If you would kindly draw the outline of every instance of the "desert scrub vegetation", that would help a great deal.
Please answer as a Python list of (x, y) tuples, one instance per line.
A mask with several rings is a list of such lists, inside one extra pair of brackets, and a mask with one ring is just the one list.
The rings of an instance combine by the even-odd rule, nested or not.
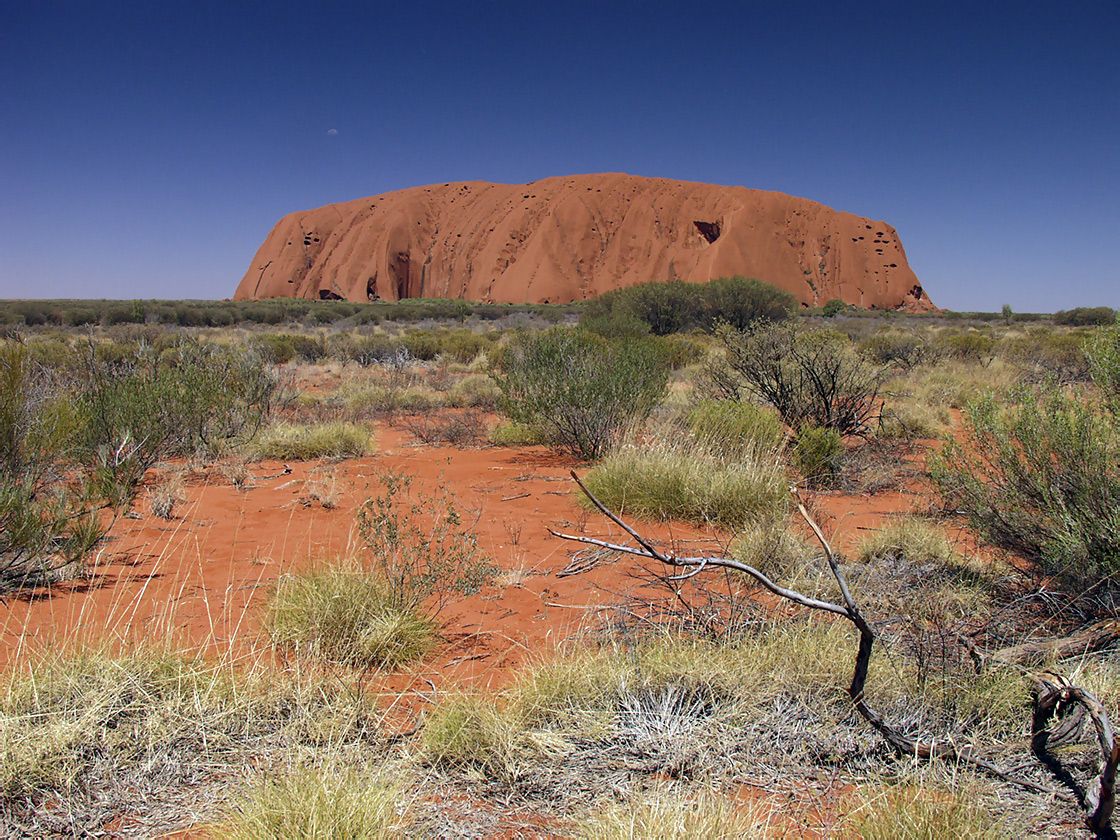
[(306, 424), (280, 423), (265, 430), (249, 448), (252, 456), (259, 460), (310, 460), (322, 458), (343, 458), (360, 457), (370, 453), (374, 435), (366, 425), (338, 422)]
[(380, 477), (382, 492), (359, 507), (355, 524), (358, 538), (351, 555), (334, 563), (320, 564), (280, 577), (265, 608), (264, 625), (274, 645), (282, 650), (362, 669), (391, 669), (424, 657), (436, 641), (435, 617), (452, 598), (474, 594), (497, 573), (479, 548), (476, 537), (464, 524), (450, 494), (445, 489), (422, 501), (413, 491), (411, 477), (389, 471)]
[(1074, 591), (1087, 587), (1112, 589), (1108, 582), (1120, 567), (1120, 434), (1116, 420), (1085, 400), (1056, 390), (1039, 397), (1025, 392), (1016, 404), (1005, 405), (988, 395), (977, 400), (966, 411), (963, 439), (949, 442), (930, 458), (930, 471), (950, 510), (959, 510), (967, 516), (970, 524), (986, 541), (1036, 558), (1042, 574), (1055, 576)]
[(555, 328), (537, 333), (522, 333), (509, 347), (494, 378), (502, 393), (501, 408), (512, 421), (533, 427), (554, 447), (583, 459), (594, 460), (602, 456), (629, 427), (644, 420), (665, 395), (669, 367), (656, 345), (641, 339), (609, 340), (582, 330)]
[(723, 324), (716, 332), (718, 352), (710, 356), (703, 372), (702, 390), (710, 396), (723, 399), (758, 401), (774, 407), (789, 428), (798, 429), (805, 426), (833, 429), (842, 435), (870, 435), (878, 418), (880, 389), (884, 371), (857, 353), (845, 335), (832, 330), (800, 331), (786, 324), (761, 323), (739, 331)]
[(276, 405), (278, 381), (257, 358), (236, 351), (195, 341), (179, 340), (160, 349), (150, 345), (124, 346), (86, 342), (73, 349), (66, 344), (46, 362), (23, 343), (0, 341), (0, 574), (5, 586), (46, 583), (63, 571), (79, 572), (80, 561), (109, 530), (116, 515), (128, 509), (146, 470), (164, 458), (216, 452), (252, 439)]
[(721, 321), (741, 329), (758, 320), (776, 321), (788, 318), (794, 310), (795, 300), (791, 294), (758, 280), (738, 276), (715, 279), (705, 283), (690, 283), (682, 281), (652, 281), (604, 293), (584, 304), (580, 325), (595, 331), (607, 333), (647, 332), (661, 336), (697, 329), (711, 330)]
[[(612, 792), (638, 790), (656, 778), (702, 779), (717, 790), (745, 773), (760, 786), (787, 782), (802, 769), (828, 762), (840, 778), (857, 778), (871, 772), (908, 774), (906, 761), (895, 763), (875, 742), (876, 735), (855, 719), (845, 688), (851, 675), (852, 641), (844, 629), (827, 622), (788, 617), (761, 621), (732, 635), (710, 640), (673, 632), (619, 636), (598, 645), (582, 641), (541, 662), (498, 695), (445, 695), (432, 710), (422, 735), (424, 760), (443, 774), (484, 773), (489, 782), (516, 791), (548, 779), (575, 800), (600, 790), (601, 779), (610, 779)], [(910, 667), (882, 654), (873, 658), (869, 684), (886, 712), (901, 717), (911, 731), (949, 731), (954, 738), (999, 738), (1004, 750), (1016, 749), (1023, 725), (1022, 686), (1000, 674), (977, 677), (965, 668), (940, 683), (919, 683)]]
[(222, 818), (230, 795), (249, 777), (317, 758), (368, 755), (378, 742), (373, 706), (358, 693), (339, 691), (337, 682), (320, 677), (296, 677), (258, 665), (238, 668), (163, 651), (139, 650), (114, 656), (102, 650), (82, 650), (23, 660), (5, 676), (0, 700), (0, 818), (7, 829), (25, 836), (58, 836), (101, 831), (108, 816), (125, 815), (138, 831), (164, 832)]

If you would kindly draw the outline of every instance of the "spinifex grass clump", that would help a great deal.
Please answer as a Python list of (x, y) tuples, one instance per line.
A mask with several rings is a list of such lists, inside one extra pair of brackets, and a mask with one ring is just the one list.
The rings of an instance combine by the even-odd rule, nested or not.
[(356, 524), (359, 541), (352, 556), (338, 565), (313, 567), (307, 571), (282, 577), (268, 606), (264, 622), (275, 644), (289, 650), (314, 655), (355, 668), (393, 668), (423, 657), (435, 642), (435, 616), (452, 597), (473, 594), (492, 577), (495, 571), (482, 552), (473, 533), (464, 525), (449, 493), (445, 490), (422, 500), (413, 493), (411, 477), (390, 472), (381, 476), (382, 493), (366, 501), (358, 511)]
[(406, 836), (405, 794), (400, 783), (389, 780), (385, 774), (344, 766), (328, 765), (300, 769), (255, 783), (238, 804), (232, 818), (216, 832), (215, 836), (228, 840), (303, 840), (307, 838), (361, 838), (365, 840), (390, 840)]
[(139, 832), (166, 832), (221, 817), (226, 798), (248, 775), (316, 755), (322, 760), (337, 750), (367, 749), (376, 737), (372, 706), (357, 692), (338, 691), (338, 683), (298, 678), (249, 665), (243, 668), (160, 652), (138, 651), (119, 656), (89, 650), (16, 665), (0, 690), (0, 823), (19, 836), (70, 836), (103, 831), (106, 821), (120, 814)]
[(274, 644), (306, 654), (313, 654), (348, 666), (392, 668), (423, 658), (435, 642), (435, 627), (414, 609), (402, 609), (392, 596), (387, 583), (358, 563), (347, 563), (340, 566), (329, 566), (298, 574), (286, 575), (280, 579), (268, 608), (266, 624)]
[(783, 517), (788, 509), (788, 482), (780, 455), (772, 445), (738, 446), (739, 458), (726, 459), (695, 442), (663, 442), (647, 445), (625, 445), (604, 458), (585, 478), (589, 490), (607, 506), (626, 515), (712, 524), (727, 528), (740, 528), (764, 518)]
[(713, 840), (763, 838), (771, 835), (766, 829), (771, 815), (769, 808), (760, 804), (736, 803), (729, 798), (709, 793), (700, 793), (691, 797), (684, 792), (654, 791), (635, 796), (630, 800), (620, 804), (612, 802), (603, 804), (578, 827), (576, 836), (585, 840), (630, 840), (637, 837), (646, 840)]
[(336, 458), (359, 457), (368, 454), (371, 444), (372, 434), (367, 427), (355, 424), (333, 422), (305, 425), (281, 424), (268, 429), (253, 446), (254, 455), (261, 460), (308, 460), (320, 458)]
[(702, 402), (687, 415), (683, 430), (671, 424), (649, 440), (637, 438), (615, 449), (591, 470), (584, 481), (593, 494), (610, 508), (634, 516), (687, 521), (737, 529), (766, 518), (783, 518), (788, 508), (788, 484), (782, 452), (786, 438), (780, 425), (769, 409), (731, 402)]

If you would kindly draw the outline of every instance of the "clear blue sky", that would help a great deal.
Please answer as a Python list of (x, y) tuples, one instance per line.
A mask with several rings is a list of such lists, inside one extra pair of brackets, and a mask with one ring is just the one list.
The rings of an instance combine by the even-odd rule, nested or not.
[(510, 3), (475, 0), (441, 3), (50, 2), (5, 3), (0, 30), (0, 297), (221, 298), (231, 295), (272, 224), (288, 212), (428, 183), (475, 179), (515, 183), (556, 175), (609, 171), (783, 191), (895, 225), (915, 271), (937, 304), (955, 309), (1045, 311), (1084, 305), (1120, 305), (1120, 2), (834, 3)]

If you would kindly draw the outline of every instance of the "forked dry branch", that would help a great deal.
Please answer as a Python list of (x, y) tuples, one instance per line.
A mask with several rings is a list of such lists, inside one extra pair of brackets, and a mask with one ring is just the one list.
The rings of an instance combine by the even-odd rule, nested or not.
[[(840, 589), (843, 604), (820, 600), (782, 586), (757, 569), (730, 558), (718, 556), (683, 557), (660, 551), (600, 502), (572, 470), (571, 477), (596, 508), (633, 538), (639, 547), (623, 545), (599, 539), (550, 531), (555, 537), (652, 560), (682, 572), (664, 575), (667, 582), (682, 581), (709, 569), (731, 569), (750, 576), (771, 593), (805, 607), (842, 616), (857, 628), (860, 638), (853, 676), (848, 692), (856, 710), (898, 753), (926, 760), (941, 759), (967, 764), (1024, 789), (1070, 800), (1070, 794), (1017, 776), (976, 755), (973, 746), (917, 740), (901, 732), (866, 702), (865, 687), (871, 655), (876, 635), (856, 605), (846, 578), (826, 537), (798, 498), (798, 509), (822, 546), (827, 563)], [(1115, 778), (1120, 757), (1120, 743), (1115, 743), (1105, 709), (1093, 695), (1053, 674), (1035, 676), (1031, 747), (1036, 756), (1073, 791), (1078, 801), (1091, 813), (1085, 823), (1098, 835), (1112, 836), (1110, 822), (1114, 804)], [(1086, 798), (1068, 775), (1062, 772), (1059, 761), (1048, 752), (1048, 747), (1072, 741), (1079, 733), (1086, 714), (1096, 728), (1103, 759), (1099, 789)], [(1063, 722), (1055, 731), (1047, 728), (1054, 716)], [(577, 575), (587, 566), (564, 571)]]

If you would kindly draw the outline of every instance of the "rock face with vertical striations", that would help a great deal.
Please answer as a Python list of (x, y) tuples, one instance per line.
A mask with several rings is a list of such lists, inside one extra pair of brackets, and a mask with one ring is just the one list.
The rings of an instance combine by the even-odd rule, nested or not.
[(423, 297), (511, 303), (563, 303), (583, 300), (613, 289), (647, 281), (677, 279), (694, 282), (735, 275), (752, 277), (789, 291), (807, 307), (836, 298), (861, 307), (927, 309), (933, 306), (909, 266), (896, 230), (889, 225), (831, 209), (812, 201), (781, 193), (616, 174), (597, 174), (550, 178), (523, 185), (464, 182), (413, 188), (287, 215), (271, 230), (237, 289), (235, 299), (284, 297), (360, 301)]

